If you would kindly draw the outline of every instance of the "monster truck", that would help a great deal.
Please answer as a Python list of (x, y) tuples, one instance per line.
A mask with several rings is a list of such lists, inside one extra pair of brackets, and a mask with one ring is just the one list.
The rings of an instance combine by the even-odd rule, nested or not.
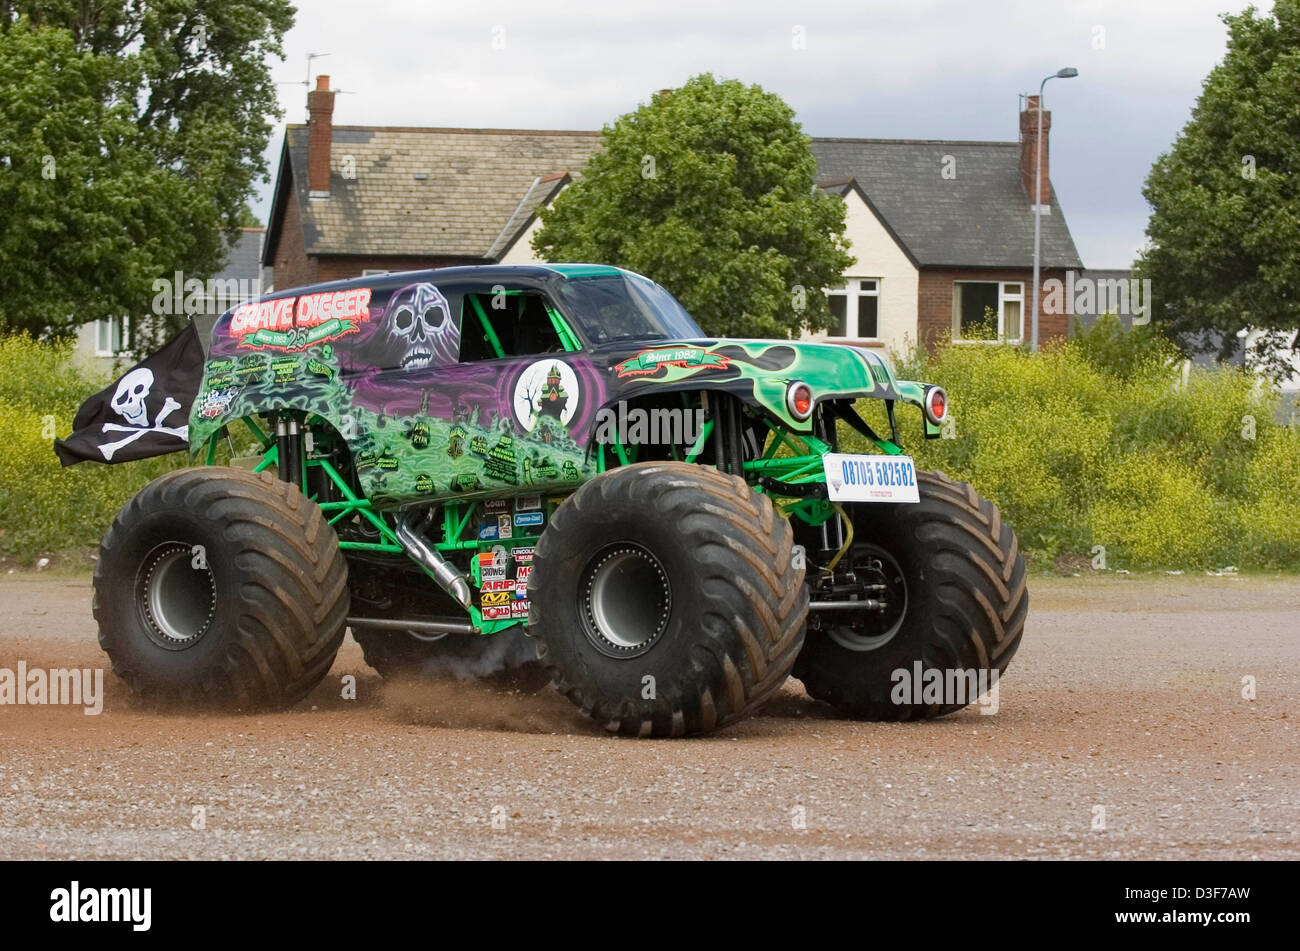
[[(925, 437), (937, 437), (947, 414), (947, 395), (937, 386), (899, 380), (876, 352), (848, 345), (708, 338), (670, 294), (643, 276), (602, 265), (460, 267), (358, 279), (278, 292), (223, 313), (204, 342), (201, 386), (190, 408), (188, 444), (201, 464), (162, 475), (124, 506), (104, 538), (93, 589), (101, 642), (117, 674), (142, 694), (255, 708), (292, 704), (323, 679), (349, 627), (369, 664), (390, 678), (450, 654), (468, 657), (523, 634), (558, 689), (609, 731), (644, 737), (706, 733), (756, 710), (793, 672), (811, 695), (854, 717), (896, 721), (939, 716), (976, 699), (898, 688), (900, 674), (1002, 673), (1018, 647), (1027, 611), (1025, 567), (1013, 531), (972, 487), (917, 468), (904, 452), (894, 408), (903, 402), (919, 409)], [(225, 437), (247, 430), (259, 450), (243, 467), (213, 465)], [(875, 429), (859, 412), (861, 399), (884, 404)], [(840, 452), (849, 437), (867, 452)]]

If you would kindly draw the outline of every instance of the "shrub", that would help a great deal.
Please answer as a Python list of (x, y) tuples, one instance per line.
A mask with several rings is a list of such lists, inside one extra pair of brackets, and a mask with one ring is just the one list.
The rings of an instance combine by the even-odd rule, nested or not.
[(0, 440), (5, 448), (0, 454), (0, 551), (26, 563), (42, 553), (96, 545), (120, 506), (152, 478), (187, 461), (184, 453), (109, 466), (89, 463), (63, 469), (54, 453), (49, 432), (51, 422), (59, 437), (69, 434), (74, 413), (86, 397), (109, 383), (79, 370), (72, 361), (69, 347), (36, 342), (25, 336), (0, 337)]
[[(940, 469), (969, 482), (995, 501), (1020, 534), (1022, 546), (1041, 561), (1069, 552), (1091, 554), (1095, 545), (1105, 547), (1108, 568), (1193, 568), (1229, 565), (1255, 569), (1300, 568), (1300, 435), (1275, 421), (1276, 397), (1257, 377), (1235, 368), (1194, 369), (1185, 380), (1163, 341), (1151, 333), (1119, 338), (1105, 320), (1082, 338), (1032, 354), (1015, 347), (942, 345), (932, 354), (916, 348), (896, 360), (898, 376), (944, 385), (954, 418), (942, 439), (922, 441), (916, 411), (899, 411), (907, 448), (922, 467)], [(859, 407), (879, 431), (886, 423), (878, 401), (866, 400)]]

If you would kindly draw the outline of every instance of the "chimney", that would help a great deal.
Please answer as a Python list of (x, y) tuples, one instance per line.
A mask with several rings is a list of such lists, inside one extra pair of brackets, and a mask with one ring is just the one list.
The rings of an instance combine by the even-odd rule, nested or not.
[[(1039, 95), (1029, 95), (1026, 100), (1026, 108), (1020, 114), (1020, 166), (1022, 182), (1032, 204), (1045, 205), (1049, 203), (1051, 194), (1049, 170), (1049, 136), (1051, 125), (1051, 113), (1041, 111)], [(1036, 167), (1038, 144), (1038, 124), (1042, 117), (1041, 196), (1035, 194)]]
[(332, 116), (335, 94), (329, 87), (329, 75), (318, 75), (316, 89), (308, 93), (309, 130), (308, 153), (309, 187), (310, 198), (328, 197), (330, 188), (330, 172), (332, 129)]

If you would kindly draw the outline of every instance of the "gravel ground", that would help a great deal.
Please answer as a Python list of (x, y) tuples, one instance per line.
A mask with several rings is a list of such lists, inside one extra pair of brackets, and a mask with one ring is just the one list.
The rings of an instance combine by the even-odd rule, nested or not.
[[(1032, 584), (1032, 609), (1023, 645), (1002, 682), (997, 714), (965, 712), (931, 723), (888, 725), (836, 720), (794, 682), (758, 716), (704, 739), (640, 741), (605, 737), (551, 689), (530, 695), (448, 681), (387, 685), (369, 670), (349, 638), (328, 679), (301, 706), (273, 715), (179, 715), (142, 709), (107, 672), (103, 714), (86, 717), (79, 708), (0, 706), (0, 858), (947, 858), (1294, 858), (1300, 854), (1300, 753), (1294, 713), (1300, 693), (1300, 581), (1188, 577), (1044, 579)], [(100, 667), (87, 582), (13, 575), (0, 579), (0, 667)], [(341, 676), (356, 675), (357, 700), (341, 698)], [(1256, 678), (1257, 699), (1243, 699), (1242, 677)], [(1093, 827), (1104, 806), (1105, 829)]]

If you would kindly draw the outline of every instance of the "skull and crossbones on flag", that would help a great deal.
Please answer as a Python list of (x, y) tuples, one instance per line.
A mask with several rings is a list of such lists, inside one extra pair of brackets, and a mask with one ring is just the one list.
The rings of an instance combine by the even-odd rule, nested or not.
[(128, 371), (111, 386), (88, 399), (79, 410), (73, 422), (74, 432), (65, 439), (55, 441), (55, 450), (65, 466), (82, 461), (120, 462), (168, 453), (188, 448), (189, 431), (188, 422), (189, 410), (201, 384), (204, 356), (196, 331), (192, 325), (159, 350)]

